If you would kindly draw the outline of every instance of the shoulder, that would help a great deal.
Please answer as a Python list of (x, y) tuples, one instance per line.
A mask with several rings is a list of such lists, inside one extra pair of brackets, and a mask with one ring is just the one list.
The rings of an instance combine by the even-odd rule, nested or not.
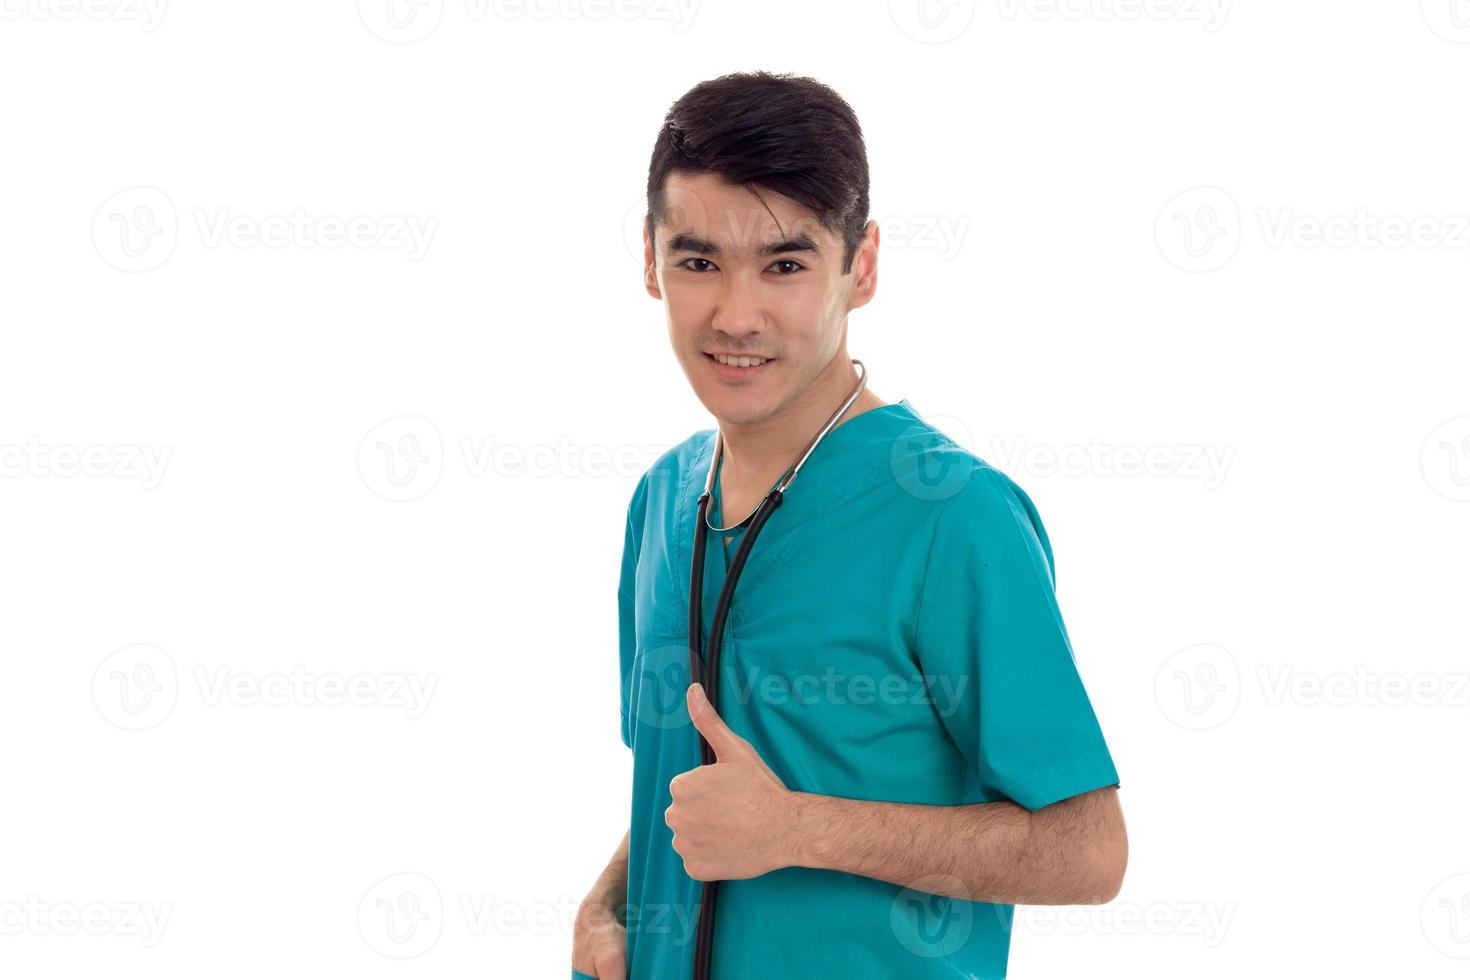
[(650, 510), (656, 511), (670, 510), (682, 488), (692, 478), (706, 458), (708, 449), (715, 432), (713, 428), (698, 430), (685, 439), (660, 453), (638, 479), (628, 503), (629, 521), (640, 525)]
[(1034, 504), (1024, 489), (1009, 476), (978, 455), (962, 446), (940, 428), (921, 418), (916, 418), (896, 436), (890, 461), (895, 478), (911, 494), (933, 501), (937, 505), (940, 519), (949, 522), (1022, 518), (1028, 521), (1039, 521)]
[(1054, 574), (1051, 546), (1041, 516), (1031, 496), (1015, 479), (964, 447), (937, 426), (918, 418), (895, 440), (892, 461), (894, 477), (909, 494), (928, 501), (933, 510), (931, 557), (937, 560), (943, 556), (956, 560), (1006, 563), (1005, 558), (1025, 555), (1051, 578)]

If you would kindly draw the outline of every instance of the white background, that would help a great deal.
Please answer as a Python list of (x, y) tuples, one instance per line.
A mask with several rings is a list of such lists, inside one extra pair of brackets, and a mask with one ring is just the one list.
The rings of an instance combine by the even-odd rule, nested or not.
[[(903, 399), (1018, 481), (1037, 503), (1054, 545), (1059, 594), (1081, 668), (1121, 774), (1132, 853), (1124, 890), (1112, 907), (1020, 911), (1012, 976), (1463, 976), (1470, 950), (1465, 597), (1470, 589), (1470, 341), (1467, 329), (1470, 4), (1458, 1), (1270, 3), (974, 0), (843, 4), (637, 0), (619, 8), (431, 0), (395, 29), (383, 4), (1, 0), (0, 599), (4, 622), (0, 720), (7, 774), (0, 825), (0, 973), (11, 977), (344, 975), (371, 977), (567, 976), (572, 912), (627, 828), (631, 759), (618, 737), (616, 583), (626, 503), (643, 465), (711, 420), (686, 387), (634, 252), (651, 143), (667, 106), (698, 80), (752, 67), (814, 75), (847, 97), (864, 125), (882, 240), (878, 297), (851, 317), (850, 346), (887, 402)], [(415, 932), (384, 933), (384, 901), (408, 913), (421, 901)], [(349, 703), (328, 704), (334, 683), (366, 685)]]

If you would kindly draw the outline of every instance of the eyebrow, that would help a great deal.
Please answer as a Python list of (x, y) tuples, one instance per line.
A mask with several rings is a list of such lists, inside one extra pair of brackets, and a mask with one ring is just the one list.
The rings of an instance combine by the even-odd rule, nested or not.
[[(723, 254), (720, 246), (693, 233), (681, 232), (669, 237), (666, 248), (666, 254), (684, 251), (713, 256), (719, 256)], [(821, 249), (816, 241), (803, 232), (786, 239), (761, 245), (756, 255), (763, 256), (792, 252), (809, 252), (820, 255)]]

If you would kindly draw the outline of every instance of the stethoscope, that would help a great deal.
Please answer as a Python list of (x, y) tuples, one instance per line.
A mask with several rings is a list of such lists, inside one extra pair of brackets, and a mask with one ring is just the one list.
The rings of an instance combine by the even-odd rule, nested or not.
[[(725, 622), (738, 579), (758, 533), (783, 500), (785, 493), (817, 446), (856, 400), (866, 386), (867, 372), (861, 361), (852, 359), (859, 372), (859, 379), (852, 392), (811, 441), (796, 462), (786, 471), (751, 514), (738, 523), (722, 528), (708, 524), (708, 510), (723, 452), (723, 438), (718, 429), (706, 484), (697, 502), (698, 522), (694, 539), (689, 603), (690, 675), (702, 683), (710, 704), (718, 706), (718, 678), (720, 645)], [(730, 563), (712, 621), (708, 657), (702, 657), (702, 587), (707, 530), (722, 534), (749, 525)], [(696, 943), (693, 980), (708, 980), (713, 942), (714, 913), (719, 881), (702, 882), (702, 896)], [(715, 754), (702, 734), (698, 734), (702, 765), (715, 763)]]

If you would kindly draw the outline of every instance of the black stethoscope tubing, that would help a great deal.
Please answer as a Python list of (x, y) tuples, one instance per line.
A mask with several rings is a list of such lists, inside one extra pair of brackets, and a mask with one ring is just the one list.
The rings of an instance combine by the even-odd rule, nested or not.
[[(861, 376), (852, 393), (812, 441), (798, 460), (745, 520), (721, 532), (749, 524), (730, 563), (711, 624), (708, 656), (703, 653), (702, 606), (702, 585), (708, 530), (707, 517), (717, 470), (722, 454), (722, 438), (717, 434), (706, 486), (698, 499), (696, 533), (694, 539), (689, 597), (690, 676), (699, 680), (711, 705), (718, 705), (719, 659), (724, 627), (737, 582), (760, 530), (784, 500), (784, 493), (815, 448), (857, 398), (866, 385), (867, 373), (861, 362), (854, 359)], [(713, 941), (714, 914), (718, 895), (718, 880), (703, 881), (694, 957), (693, 980), (709, 980)], [(699, 737), (701, 764), (707, 765), (716, 762), (713, 750), (700, 732)]]

